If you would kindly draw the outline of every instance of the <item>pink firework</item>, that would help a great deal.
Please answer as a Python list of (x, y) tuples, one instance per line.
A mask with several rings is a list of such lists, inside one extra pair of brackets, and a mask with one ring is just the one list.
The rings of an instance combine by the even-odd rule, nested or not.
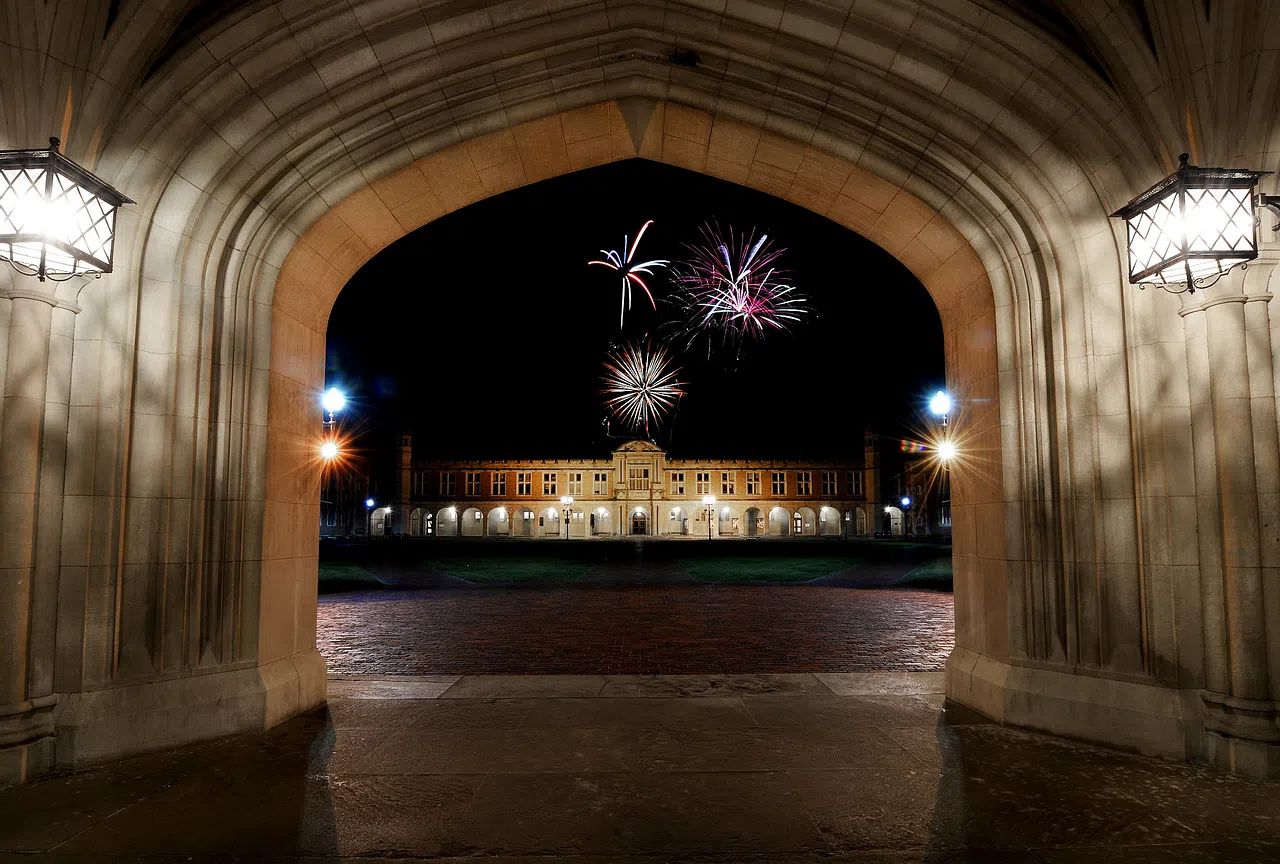
[(615, 250), (600, 250), (607, 260), (592, 260), (587, 264), (604, 266), (619, 272), (622, 278), (622, 291), (620, 321), (621, 328), (625, 320), (625, 313), (631, 306), (632, 283), (640, 286), (649, 298), (651, 303), (656, 311), (656, 303), (650, 290), (640, 275), (652, 276), (655, 268), (664, 267), (670, 263), (665, 258), (639, 262), (634, 260), (639, 243), (647, 228), (654, 223), (649, 219), (640, 229), (633, 243), (628, 244), (628, 239), (624, 234), (623, 254)]
[(633, 429), (643, 429), (648, 435), (651, 423), (658, 424), (683, 394), (683, 385), (677, 378), (679, 371), (663, 347), (652, 347), (646, 343), (625, 345), (610, 353), (605, 363), (604, 387), (602, 391), (607, 397), (606, 404), (617, 417)]
[(678, 271), (677, 281), (681, 290), (677, 302), (683, 313), (685, 334), (691, 342), (699, 336), (717, 334), (725, 345), (739, 346), (745, 338), (759, 339), (771, 331), (786, 331), (790, 323), (799, 322), (808, 312), (806, 298), (791, 286), (775, 263), (785, 250), (769, 245), (767, 233), (756, 240), (754, 234), (740, 235), (730, 230), (726, 238), (709, 226), (703, 226), (703, 244), (689, 247), (690, 257)]

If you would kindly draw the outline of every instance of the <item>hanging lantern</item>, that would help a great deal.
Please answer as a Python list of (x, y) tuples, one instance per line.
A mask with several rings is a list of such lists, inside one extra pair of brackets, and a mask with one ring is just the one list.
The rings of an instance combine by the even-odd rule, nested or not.
[(1188, 164), (1188, 155), (1182, 153), (1178, 170), (1111, 215), (1127, 222), (1129, 277), (1130, 284), (1159, 286), (1174, 293), (1189, 292), (1208, 287), (1232, 269), (1258, 257), (1256, 206), (1272, 206), (1268, 195), (1255, 198), (1254, 191), (1260, 179), (1272, 173), (1222, 168), (1202, 168)]
[(116, 212), (121, 205), (135, 203), (96, 176), (59, 153), (59, 139), (51, 137), (49, 149), (0, 151), (0, 259), (6, 260), (21, 273), (60, 282), (75, 276), (95, 276), (112, 271)]

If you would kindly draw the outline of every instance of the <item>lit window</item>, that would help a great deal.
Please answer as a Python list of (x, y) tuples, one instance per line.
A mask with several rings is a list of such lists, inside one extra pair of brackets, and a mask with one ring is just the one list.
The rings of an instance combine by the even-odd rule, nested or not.
[(758, 471), (749, 471), (745, 473), (746, 490), (746, 494), (752, 496), (761, 494), (761, 473)]
[(671, 472), (670, 490), (671, 494), (681, 496), (685, 495), (685, 472)]
[(785, 472), (772, 472), (772, 495), (786, 495), (786, 481)]
[(557, 474), (554, 472), (543, 472), (542, 477), (542, 492), (543, 496), (553, 496), (557, 494)]
[(491, 488), (491, 494), (494, 496), (506, 496), (506, 481), (507, 477), (505, 472), (495, 472), (492, 477)]
[(442, 472), (440, 476), (440, 496), (447, 498), (452, 497), (455, 493), (455, 476), (454, 472)]
[(532, 485), (532, 472), (517, 472), (517, 496), (529, 496), (533, 493), (531, 491)]
[(466, 490), (466, 495), (470, 497), (478, 497), (480, 494), (481, 476), (481, 472), (475, 471), (468, 471), (465, 478)]
[(594, 473), (593, 478), (593, 494), (599, 496), (605, 496), (609, 494), (608, 472), (599, 471)]
[(634, 491), (646, 491), (650, 489), (651, 480), (649, 467), (628, 467), (628, 489)]
[(734, 472), (722, 472), (722, 495), (736, 495), (736, 477)]
[(711, 495), (711, 489), (710, 472), (696, 472), (696, 495)]
[(571, 472), (567, 474), (567, 494), (573, 496), (582, 496), (583, 492), (583, 476), (582, 472)]

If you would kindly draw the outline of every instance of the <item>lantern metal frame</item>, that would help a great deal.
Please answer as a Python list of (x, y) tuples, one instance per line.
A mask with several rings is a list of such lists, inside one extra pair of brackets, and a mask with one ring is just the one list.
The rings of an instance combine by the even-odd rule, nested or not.
[[(116, 216), (121, 205), (136, 203), (103, 180), (59, 152), (60, 140), (51, 136), (48, 149), (12, 150), (0, 151), (0, 229), (7, 223), (21, 229), (27, 226), (15, 224), (15, 209), (5, 209), (4, 193), (14, 189), (19, 178), (24, 178), (34, 190), (39, 182), (32, 179), (33, 172), (43, 172), (43, 199), (46, 203), (65, 197), (73, 207), (86, 208), (96, 198), (105, 204), (104, 212), (90, 215), (91, 221), (76, 239), (82, 240), (105, 222), (110, 237), (106, 258), (67, 242), (49, 237), (47, 232), (18, 231), (0, 234), (0, 256), (18, 272), (45, 281), (64, 281), (77, 277), (97, 277), (112, 271), (116, 236)], [(33, 266), (14, 258), (13, 247), (21, 244), (40, 245), (39, 263)], [(71, 260), (71, 272), (49, 269), (48, 255), (50, 246)], [(77, 186), (91, 197), (76, 201), (68, 197)], [(55, 184), (55, 177), (62, 177), (70, 184)]]
[[(1189, 164), (1189, 154), (1179, 155), (1179, 167), (1175, 172), (1136, 197), (1111, 215), (1126, 221), (1126, 249), (1130, 283), (1144, 289), (1149, 285), (1156, 285), (1171, 293), (1189, 293), (1209, 287), (1237, 266), (1245, 266), (1257, 257), (1259, 245), (1257, 208), (1265, 207), (1280, 215), (1280, 198), (1253, 193), (1254, 187), (1273, 172), (1201, 167)], [(1206, 250), (1192, 250), (1187, 231), (1183, 231), (1180, 244), (1173, 247), (1174, 253), (1153, 261), (1149, 259), (1141, 269), (1135, 271), (1132, 251), (1134, 239), (1142, 230), (1134, 223), (1160, 201), (1175, 202), (1177, 218), (1183, 218), (1187, 210), (1188, 193), (1210, 190), (1240, 190), (1246, 193), (1235, 197), (1234, 206), (1238, 211), (1248, 207), (1251, 227), (1248, 247), (1215, 248)], [(1226, 243), (1226, 228), (1235, 224), (1229, 212), (1223, 211), (1227, 218), (1215, 237), (1208, 238), (1212, 247)], [(1193, 275), (1193, 262), (1215, 262), (1216, 271), (1200, 276)], [(1161, 276), (1180, 262), (1186, 279), (1173, 282)], [(1149, 216), (1148, 230), (1163, 231), (1164, 227)], [(1223, 262), (1235, 261), (1224, 269)], [(1213, 206), (1223, 207), (1220, 201)]]

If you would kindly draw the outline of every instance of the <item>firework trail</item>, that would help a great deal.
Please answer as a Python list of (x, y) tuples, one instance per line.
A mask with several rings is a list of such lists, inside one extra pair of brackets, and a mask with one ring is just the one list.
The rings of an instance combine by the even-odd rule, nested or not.
[(624, 235), (622, 250), (625, 255), (615, 250), (600, 250), (606, 260), (592, 260), (587, 264), (604, 266), (620, 273), (622, 284), (620, 323), (620, 329), (625, 321), (625, 312), (631, 308), (632, 283), (639, 285), (649, 298), (655, 310), (657, 308), (652, 293), (640, 275), (652, 276), (655, 268), (667, 266), (670, 262), (664, 259), (658, 259), (640, 262), (633, 261), (640, 241), (648, 227), (653, 224), (653, 220), (648, 220), (640, 229), (633, 243), (628, 244), (628, 238)]

